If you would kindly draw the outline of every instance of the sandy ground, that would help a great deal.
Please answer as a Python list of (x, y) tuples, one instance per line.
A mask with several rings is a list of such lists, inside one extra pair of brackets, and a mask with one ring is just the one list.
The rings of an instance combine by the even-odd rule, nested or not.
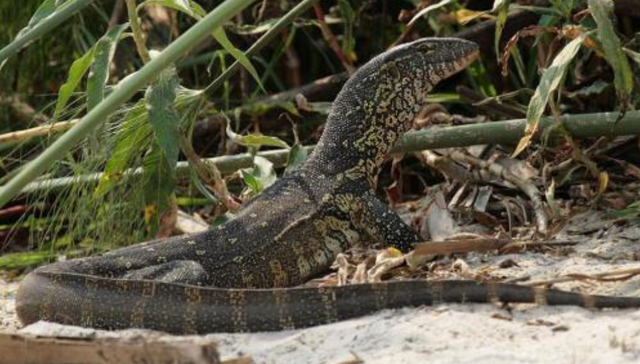
[[(536, 307), (523, 305), (507, 308), (490, 305), (466, 305), (449, 304), (433, 307), (409, 308), (383, 311), (373, 315), (308, 329), (274, 333), (208, 335), (218, 342), (223, 360), (243, 355), (250, 355), (256, 363), (318, 363), (337, 364), (360, 358), (366, 363), (458, 363), (463, 362), (486, 363), (640, 363), (640, 310), (591, 311), (573, 307)], [(490, 271), (493, 276), (515, 278), (527, 277), (532, 280), (549, 279), (572, 273), (588, 274), (640, 267), (640, 226), (619, 226), (606, 221), (601, 215), (592, 213), (574, 218), (558, 239), (580, 242), (568, 254), (548, 253), (534, 253), (503, 255), (471, 255), (464, 259), (474, 271)], [(557, 288), (591, 293), (640, 296), (640, 275), (630, 279), (616, 282), (569, 282), (556, 285)], [(13, 306), (16, 284), (0, 281), (0, 332), (14, 332), (19, 329)], [(500, 263), (510, 259), (517, 263), (507, 268), (500, 268)]]

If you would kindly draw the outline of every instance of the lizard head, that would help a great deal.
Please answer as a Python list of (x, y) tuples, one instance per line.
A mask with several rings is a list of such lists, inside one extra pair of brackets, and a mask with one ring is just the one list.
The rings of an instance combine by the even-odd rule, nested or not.
[(462, 70), (478, 57), (478, 46), (474, 43), (466, 40), (454, 38), (425, 38), (395, 47), (375, 57), (356, 71), (343, 87), (333, 104), (324, 132), (312, 157), (314, 168), (326, 170), (334, 174), (340, 171), (350, 170), (352, 176), (363, 175), (372, 180), (390, 149), (411, 126), (413, 119), (424, 103), (424, 96), (440, 81)]
[[(383, 54), (381, 61), (381, 72), (386, 68), (395, 68), (399, 79), (409, 78), (416, 83), (417, 92), (426, 93), (440, 81), (449, 77), (465, 68), (479, 56), (479, 50), (477, 44), (466, 40), (455, 38), (424, 38), (394, 48)], [(426, 85), (418, 81), (427, 81)]]

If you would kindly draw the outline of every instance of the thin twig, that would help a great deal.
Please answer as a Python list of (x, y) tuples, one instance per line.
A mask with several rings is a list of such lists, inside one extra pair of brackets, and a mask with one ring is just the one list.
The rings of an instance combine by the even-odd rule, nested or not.
[(35, 137), (44, 136), (50, 135), (52, 133), (69, 129), (75, 125), (80, 119), (74, 119), (67, 121), (59, 122), (48, 125), (44, 125), (32, 128), (8, 133), (0, 135), (0, 145), (10, 142), (15, 142), (27, 140)]
[(351, 75), (355, 72), (355, 68), (351, 62), (346, 56), (343, 51), (338, 42), (337, 39), (325, 21), (325, 17), (324, 13), (322, 9), (319, 4), (314, 4), (313, 8), (320, 28), (323, 35), (329, 46), (340, 60), (343, 66), (349, 75)]

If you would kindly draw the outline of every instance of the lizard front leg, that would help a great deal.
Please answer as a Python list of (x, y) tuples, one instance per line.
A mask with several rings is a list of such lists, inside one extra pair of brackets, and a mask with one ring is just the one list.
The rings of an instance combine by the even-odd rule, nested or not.
[(351, 217), (352, 223), (376, 241), (382, 243), (386, 246), (394, 247), (405, 253), (412, 249), (412, 244), (424, 240), (406, 224), (402, 220), (390, 207), (382, 202), (375, 196), (372, 193), (368, 192), (357, 198), (360, 200), (356, 209), (352, 210)]

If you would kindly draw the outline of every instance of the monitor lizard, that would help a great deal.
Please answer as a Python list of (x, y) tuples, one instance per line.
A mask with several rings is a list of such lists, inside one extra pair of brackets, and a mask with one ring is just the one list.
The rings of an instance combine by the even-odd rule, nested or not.
[(526, 302), (557, 305), (565, 304), (592, 307), (640, 307), (640, 298), (595, 296), (508, 284), (467, 281), (404, 281), (324, 287), (294, 287), (326, 270), (339, 253), (365, 238), (406, 251), (421, 239), (388, 206), (377, 199), (372, 191), (380, 167), (392, 146), (409, 128), (427, 93), (441, 80), (462, 70), (478, 56), (478, 47), (472, 42), (450, 38), (425, 38), (386, 51), (365, 64), (351, 77), (337, 96), (318, 145), (304, 165), (247, 202), (234, 220), (202, 233), (142, 243), (97, 256), (54, 263), (34, 270), (20, 284), (16, 300), (16, 311), (22, 323), (29, 324), (41, 320), (106, 329), (146, 328), (181, 334), (223, 332), (269, 331), (307, 327), (368, 314), (380, 309), (432, 304), (440, 302)]

